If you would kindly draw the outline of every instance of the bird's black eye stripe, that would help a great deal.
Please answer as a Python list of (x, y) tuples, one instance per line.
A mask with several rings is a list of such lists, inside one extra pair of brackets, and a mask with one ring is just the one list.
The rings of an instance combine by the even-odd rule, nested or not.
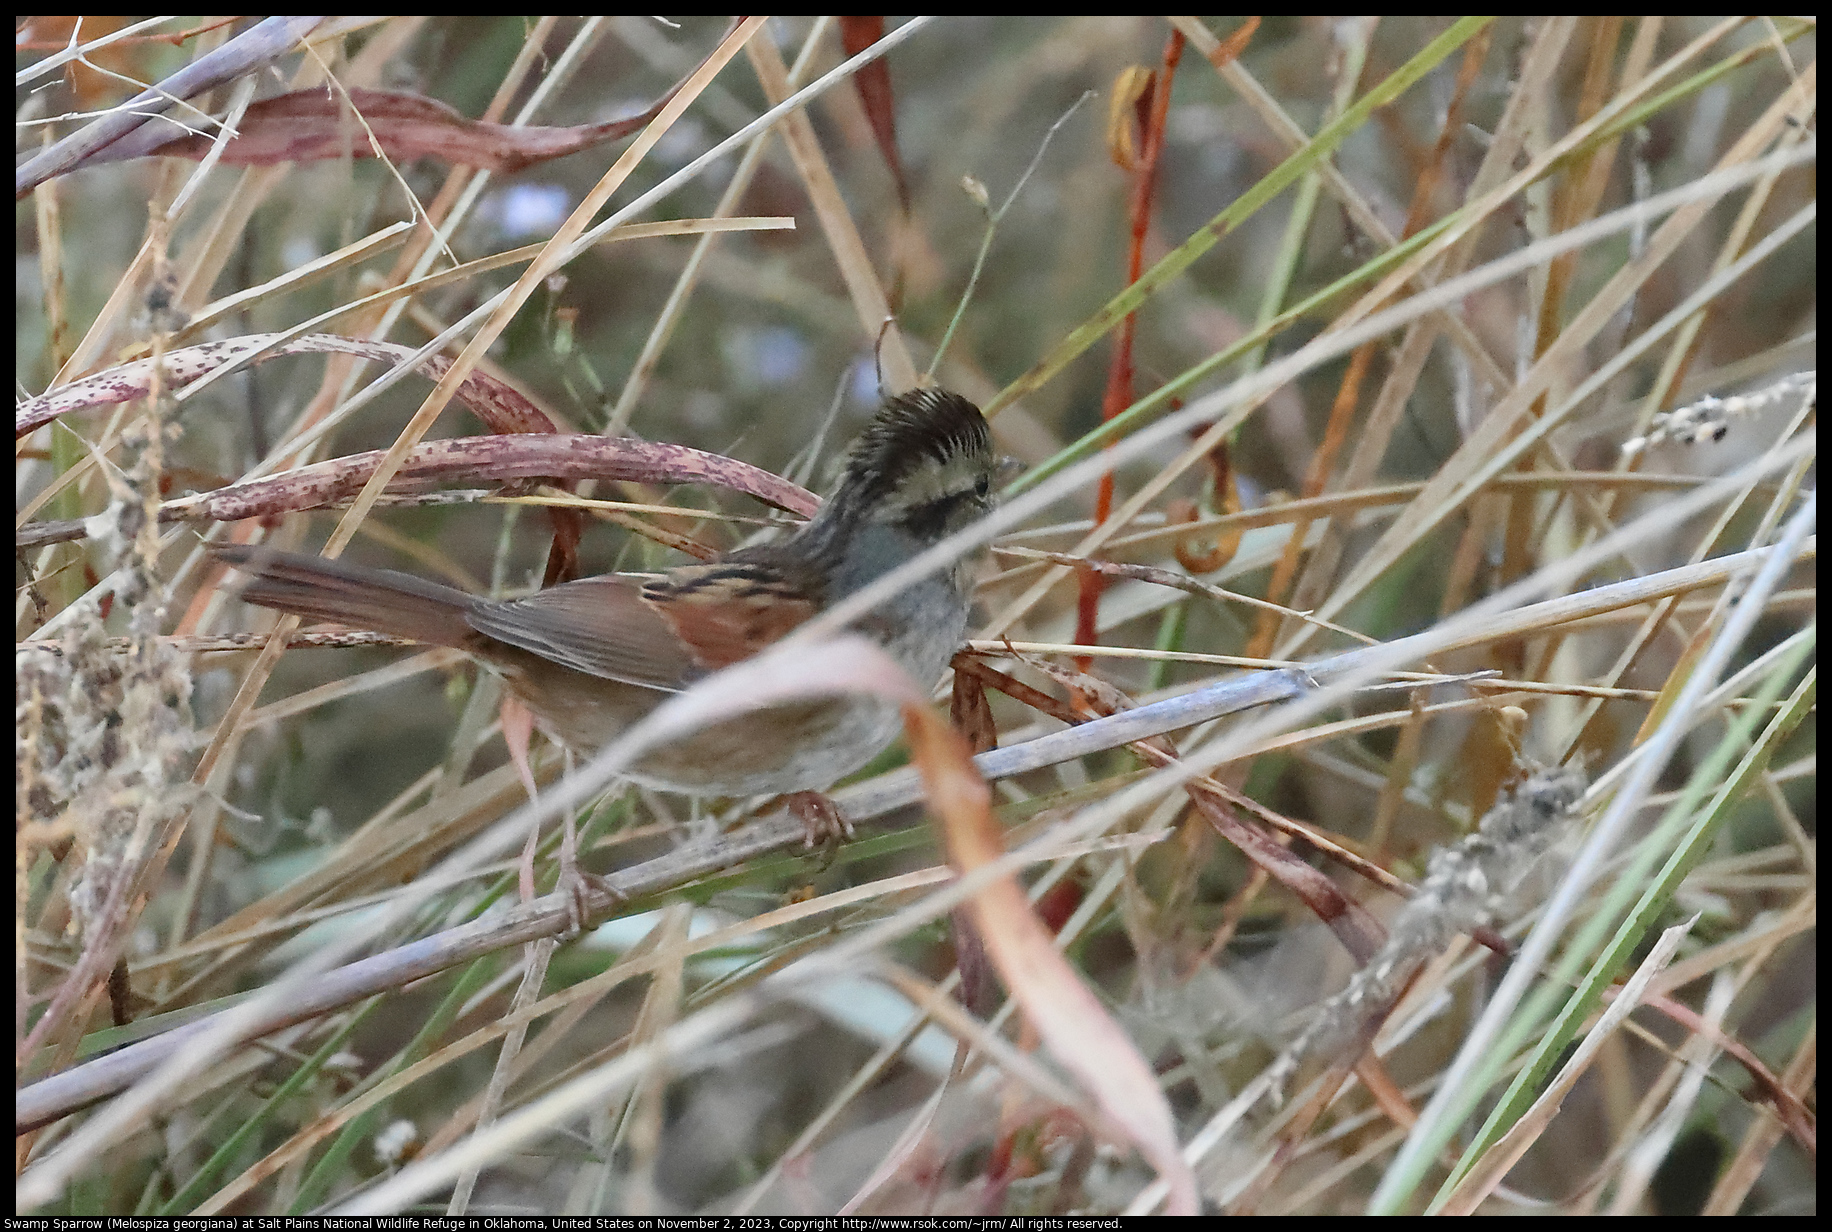
[(987, 480), (983, 477), (977, 482), (974, 490), (951, 493), (908, 509), (900, 521), (906, 531), (916, 537), (938, 537), (945, 532), (963, 502), (982, 500), (986, 494)]
[(947, 524), (954, 498), (944, 498), (910, 508), (902, 520), (905, 531), (918, 539), (937, 538), (942, 534)]

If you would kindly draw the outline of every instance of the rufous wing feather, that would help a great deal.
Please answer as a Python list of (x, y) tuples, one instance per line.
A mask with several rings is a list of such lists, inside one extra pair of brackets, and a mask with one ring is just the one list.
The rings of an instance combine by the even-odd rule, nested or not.
[(665, 620), (699, 667), (714, 671), (752, 656), (810, 618), (816, 612), (818, 590), (790, 572), (749, 562), (719, 562), (677, 569), (666, 578), (649, 582), (642, 589), (642, 600)]

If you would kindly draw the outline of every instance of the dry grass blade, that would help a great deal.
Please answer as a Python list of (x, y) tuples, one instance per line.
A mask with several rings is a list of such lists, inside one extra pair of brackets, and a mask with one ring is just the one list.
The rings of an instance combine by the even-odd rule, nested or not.
[[(17, 1210), (84, 1218), (460, 1208), (565, 1215), (1092, 1217), (1194, 1207), (1302, 1215), (1425, 1211), (1456, 1193), (1471, 1213), (1768, 1214), (1813, 1209), (1817, 24), (1810, 16), (1369, 17), (679, 17), (34, 18), (20, 29), (16, 362)], [(534, 745), (530, 805), (505, 680), (462, 649), (275, 620), (235, 600), (216, 542), (344, 554), (429, 581), (426, 635), (461, 636), (447, 585), (511, 605), (569, 576), (657, 575), (792, 534), (880, 397), (926, 369), (991, 414), (996, 450), (1024, 460), (992, 513), (923, 552), (849, 557), (862, 574), (743, 599), (756, 625), (692, 627), (709, 662), (790, 635), (683, 693), (600, 757)], [(675, 749), (755, 707), (867, 690), (886, 734), (909, 703), (917, 729), (830, 792), (853, 836), (819, 851), (784, 804), (661, 792), (620, 774), (650, 741)], [(1592, 798), (1522, 902), (1380, 975), (1441, 850), (1458, 852), (1532, 764), (1586, 767)], [(935, 706), (841, 635), (894, 633), (887, 595), (945, 572), (977, 587), (954, 670), (952, 720), (976, 753), (966, 770)], [(1532, 1101), (1662, 929), (1703, 910), (1641, 1006), (1538, 1111)], [(1360, 988), (1394, 1004), (1337, 1050), (1318, 1042), (1273, 1108), (1275, 1063)], [(520, 903), (515, 851), (535, 833), (534, 900)], [(587, 888), (546, 879), (574, 851)]]
[(1656, 975), (1669, 962), (1697, 917), (1686, 924), (1665, 930), (1656, 945), (1628, 982), (1621, 987), (1609, 1011), (1598, 1020), (1553, 1082), (1485, 1159), (1482, 1167), (1467, 1174), (1443, 1210), (1446, 1215), (1470, 1214), (1549, 1124), (1579, 1078), (1592, 1063), (1605, 1040), (1622, 1025)]

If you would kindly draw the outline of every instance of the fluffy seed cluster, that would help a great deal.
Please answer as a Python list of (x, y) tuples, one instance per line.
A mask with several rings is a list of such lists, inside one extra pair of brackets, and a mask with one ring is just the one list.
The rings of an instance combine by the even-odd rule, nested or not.
[(1808, 401), (1816, 400), (1816, 370), (1789, 375), (1761, 390), (1725, 398), (1708, 395), (1686, 406), (1654, 416), (1645, 435), (1633, 437), (1623, 443), (1622, 453), (1631, 456), (1670, 439), (1687, 446), (1723, 440), (1733, 420), (1764, 410), (1786, 398), (1802, 392)]
[(88, 520), (98, 560), (114, 564), (113, 612), (126, 618), (125, 650), (109, 644), (100, 607), (89, 598), (61, 645), (35, 645), (19, 652), (16, 671), (16, 774), (19, 833), (24, 846), (57, 849), (71, 843), (81, 867), (69, 889), (74, 918), (86, 933), (168, 824), (178, 817), (187, 798), (183, 785), (196, 741), (190, 710), (192, 684), (186, 658), (158, 639), (166, 607), (165, 585), (157, 572), (159, 537), (147, 510), (154, 509), (163, 446), (171, 429), (155, 417), (123, 438), (136, 461), (124, 475), (112, 475), (114, 498), (106, 510)]
[(1275, 1096), (1306, 1057), (1347, 1046), (1373, 1017), (1385, 1014), (1417, 969), (1447, 946), (1454, 935), (1493, 925), (1518, 906), (1519, 895), (1563, 830), (1562, 824), (1586, 789), (1584, 773), (1571, 767), (1536, 767), (1484, 815), (1476, 832), (1432, 855), (1423, 881), (1392, 922), (1387, 941), (1341, 992), (1323, 1003), (1305, 1029), (1274, 1063), (1269, 1075)]

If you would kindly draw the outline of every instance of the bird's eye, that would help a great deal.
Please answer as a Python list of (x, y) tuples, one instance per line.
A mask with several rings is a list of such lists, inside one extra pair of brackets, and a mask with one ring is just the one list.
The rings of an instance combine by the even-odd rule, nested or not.
[(990, 495), (990, 477), (983, 474), (977, 478), (974, 489), (975, 496), (980, 500), (984, 500)]

